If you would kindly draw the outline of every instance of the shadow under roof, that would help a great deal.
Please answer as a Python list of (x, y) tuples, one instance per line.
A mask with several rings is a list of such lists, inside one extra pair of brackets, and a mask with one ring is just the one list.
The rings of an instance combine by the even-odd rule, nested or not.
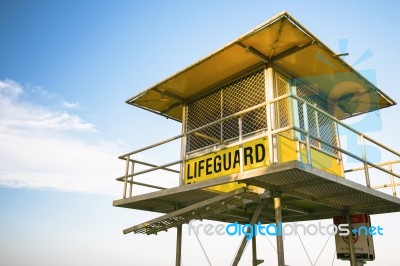
[(342, 119), (394, 105), (397, 103), (386, 95), (373, 84), (360, 74), (320, 41), (290, 15), (286, 12), (282, 12), (269, 20), (220, 49), (183, 70), (151, 87), (145, 91), (127, 100), (127, 103), (179, 121), (182, 121), (182, 108), (183, 104), (217, 87), (250, 70), (269, 65), (277, 66), (306, 84), (312, 84), (316, 92), (336, 103), (339, 108), (335, 115), (338, 119)]

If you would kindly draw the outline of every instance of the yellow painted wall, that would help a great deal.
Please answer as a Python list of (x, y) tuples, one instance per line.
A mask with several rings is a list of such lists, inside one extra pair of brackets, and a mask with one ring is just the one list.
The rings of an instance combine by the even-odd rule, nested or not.
[(289, 138), (279, 135), (278, 138), (278, 162), (281, 163), (297, 160), (297, 154), (296, 141), (293, 140)]
[[(313, 147), (311, 147), (312, 166), (327, 172), (343, 177), (343, 168), (341, 163), (338, 159), (333, 156), (328, 155)], [(297, 143), (296, 141), (283, 136), (278, 136), (278, 152), (279, 162), (282, 163), (295, 160), (298, 160), (297, 156)], [(300, 144), (301, 154), (300, 162), (307, 163), (307, 158), (305, 146)], [(305, 148), (301, 148), (302, 145)]]
[[(343, 172), (343, 168), (341, 162), (336, 158), (332, 156), (326, 154), (322, 152), (315, 148), (311, 148), (312, 167), (313, 166), (314, 167), (330, 173), (334, 174), (338, 176), (344, 177)], [(303, 162), (307, 162), (306, 150), (302, 148), (301, 155), (301, 161)]]
[[(238, 145), (232, 147), (208, 154), (186, 161), (185, 168), (185, 184), (190, 184), (237, 173), (240, 173), (240, 163), (234, 163), (235, 158), (238, 154), (240, 147)], [(268, 142), (266, 137), (243, 143), (244, 161), (245, 165), (243, 167), (245, 171), (261, 167), (268, 167), (269, 163)], [(311, 148), (312, 166), (327, 172), (343, 177), (343, 171), (341, 162), (336, 158), (326, 154), (313, 147)], [(279, 163), (283, 163), (291, 161), (298, 160), (297, 145), (297, 141), (287, 137), (279, 135), (277, 143), (278, 147), (278, 159)], [(212, 187), (208, 188), (210, 189), (222, 192), (227, 192), (245, 186), (244, 184), (232, 183)], [(300, 157), (300, 161), (306, 163), (307, 159), (305, 145), (299, 144), (301, 150)], [(231, 159), (229, 168), (227, 162), (224, 168), (222, 157), (229, 158), (229, 153)]]

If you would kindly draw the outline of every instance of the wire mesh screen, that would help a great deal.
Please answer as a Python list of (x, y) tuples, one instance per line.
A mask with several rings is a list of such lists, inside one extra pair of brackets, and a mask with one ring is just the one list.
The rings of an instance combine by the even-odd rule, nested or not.
[[(201, 98), (193, 101), (188, 104), (187, 122), (187, 130), (189, 131), (208, 124), (214, 121), (233, 114), (261, 103), (265, 102), (265, 90), (264, 71), (262, 70), (228, 84), (220, 89)], [(215, 144), (217, 140), (222, 141), (232, 140), (239, 137), (239, 126), (237, 118), (233, 118), (207, 128), (201, 131), (202, 136), (190, 134), (187, 139), (187, 152), (193, 151)], [(245, 114), (242, 118), (242, 131), (243, 135), (267, 128), (265, 108), (260, 108)]]
[[(307, 108), (308, 124), (310, 134), (320, 138), (331, 145), (338, 146), (337, 139), (337, 134), (334, 122), (326, 116), (316, 111), (311, 108)], [(333, 104), (328, 101), (322, 96), (311, 89), (307, 86), (303, 84), (297, 84), (296, 88), (298, 96), (303, 99), (310, 103), (319, 109), (324, 111), (332, 116), (334, 113), (334, 108)], [(310, 138), (310, 144), (313, 146), (331, 154), (337, 155), (338, 151), (329, 146), (318, 141), (314, 139)], [(299, 105), (299, 117), (300, 127), (304, 130), (304, 116), (301, 103)], [(305, 137), (302, 133), (302, 140), (305, 140)]]
[[(277, 128), (283, 128), (288, 126), (291, 125), (291, 118), (290, 107), (289, 98), (284, 98), (284, 99), (277, 101), (275, 105), (276, 114), (276, 118)], [(289, 88), (289, 82), (286, 78), (281, 75), (277, 73), (275, 73), (275, 87), (274, 85), (275, 91), (275, 97), (277, 97), (288, 94)], [(285, 131), (287, 132), (283, 132), (280, 134), (290, 137), (292, 137), (292, 131)]]
[[(196, 129), (204, 125), (208, 124), (217, 120), (221, 118), (221, 95), (219, 91), (217, 91), (189, 104), (188, 103), (187, 129), (188, 131)], [(209, 139), (200, 136), (195, 134), (190, 134), (187, 139), (187, 151), (191, 151), (199, 149), (203, 147), (209, 146), (215, 143), (215, 142)], [(202, 130), (198, 133), (220, 140), (221, 138), (221, 124), (217, 124)]]
[[(222, 96), (222, 115), (225, 117), (258, 104), (265, 102), (264, 70), (239, 80), (230, 84), (221, 90)], [(266, 112), (264, 108), (260, 108), (244, 115), (242, 119), (243, 134), (247, 134), (266, 127)], [(222, 133), (223, 131), (223, 140), (228, 140), (233, 139), (239, 136), (238, 125), (238, 119), (223, 121)]]

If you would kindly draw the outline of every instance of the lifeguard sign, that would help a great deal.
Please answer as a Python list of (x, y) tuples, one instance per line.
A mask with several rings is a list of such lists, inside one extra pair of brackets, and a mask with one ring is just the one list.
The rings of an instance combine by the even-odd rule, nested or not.
[[(126, 101), (128, 103), (182, 123), (182, 131), (179, 135), (120, 156), (125, 161), (124, 174), (116, 179), (124, 183), (122, 199), (114, 201), (114, 206), (130, 208), (166, 214), (152, 220), (125, 229), (124, 233), (154, 234), (177, 226), (177, 256), (176, 265), (181, 265), (180, 256), (182, 236), (182, 225), (194, 219), (208, 219), (223, 222), (254, 223), (289, 222), (331, 218), (335, 215), (362, 213), (374, 214), (400, 211), (400, 199), (375, 190), (370, 181), (375, 173), (380, 181), (384, 175), (391, 178), (391, 184), (374, 188), (392, 187), (393, 196), (396, 192), (394, 177), (400, 177), (391, 166), (399, 161), (400, 154), (345, 124), (343, 119), (391, 106), (396, 103), (344, 61), (289, 14), (284, 11), (215, 52)], [(155, 156), (138, 156), (177, 139), (181, 141), (180, 151), (171, 162), (142, 162), (142, 158), (161, 158), (160, 153)], [(384, 152), (383, 158), (394, 158), (393, 161), (378, 163), (371, 162), (365, 142)], [(360, 143), (354, 151), (340, 145), (339, 136), (342, 129)], [(278, 266), (284, 266), (283, 239), (277, 235)], [(179, 178), (174, 186), (165, 187), (165, 177), (164, 172), (176, 174)], [(342, 153), (359, 162), (359, 167), (352, 169), (343, 163)], [(361, 184), (348, 180), (349, 175), (359, 172), (366, 182)], [(246, 243), (244, 239), (232, 265), (237, 265)], [(146, 187), (147, 193), (134, 195), (134, 186)], [(258, 263), (254, 240), (253, 251), (253, 266)], [(368, 250), (367, 256), (370, 260), (373, 252)], [(352, 252), (350, 258), (354, 266), (355, 259)]]
[(197, 157), (186, 162), (186, 170), (185, 183), (188, 184), (202, 181), (222, 176), (240, 172), (241, 168), (245, 171), (269, 165), (267, 154), (268, 148), (268, 143), (264, 137), (253, 141), (247, 142), (243, 144), (243, 161), (240, 160), (241, 156), (241, 150), (239, 144), (230, 148), (220, 150), (216, 152), (203, 156)]

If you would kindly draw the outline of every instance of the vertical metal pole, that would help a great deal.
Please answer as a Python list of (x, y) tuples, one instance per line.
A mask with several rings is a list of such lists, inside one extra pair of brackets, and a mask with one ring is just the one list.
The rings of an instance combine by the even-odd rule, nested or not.
[(300, 161), (301, 161), (301, 146), (298, 138), (296, 142), (296, 146), (297, 160)]
[[(289, 97), (288, 100), (290, 101), (293, 111), (292, 117), (291, 122), (292, 120), (292, 125), (296, 126), (296, 127), (300, 128), (300, 118), (299, 111), (300, 113), (298, 100), (291, 97)], [(296, 79), (290, 81), (291, 87), (290, 85), (291, 91), (290, 90), (291, 95), (299, 96), (297, 94), (297, 92)], [(294, 130), (294, 135), (297, 142), (301, 139), (300, 132)], [(300, 162), (300, 153), (298, 159)]]
[(133, 179), (134, 169), (135, 161), (132, 160), (131, 167), (131, 171), (130, 184), (129, 197), (132, 197), (133, 185)]
[(178, 225), (180, 226), (177, 226), (177, 234), (176, 251), (176, 266), (181, 266), (181, 257), (182, 239), (182, 225)]
[(273, 106), (273, 104), (271, 104), (271, 101), (274, 97), (274, 78), (273, 69), (269, 67), (269, 68), (266, 69), (264, 73), (265, 77), (265, 87), (266, 101), (267, 129), (268, 140), (269, 158), (269, 163), (271, 164), (275, 163), (275, 150), (273, 137), (271, 132), (275, 129), (275, 122), (274, 124), (275, 118), (275, 114)]
[(364, 138), (364, 136), (362, 135), (360, 135), (360, 141), (362, 152), (362, 156), (364, 167), (365, 176), (366, 182), (366, 186), (370, 188), (371, 187), (370, 184), (369, 172), (366, 153)]
[[(241, 143), (239, 148), (240, 158), (240, 172), (242, 173), (244, 170), (244, 157), (243, 148), (243, 144)], [(238, 119), (239, 135), (239, 142), (242, 142), (243, 138), (243, 130), (242, 119), (241, 115)]]
[(278, 229), (278, 234), (276, 238), (277, 240), (277, 250), (278, 266), (283, 266), (285, 265), (284, 260), (284, 253), (283, 238), (282, 233), (280, 229), (282, 224), (281, 199), (281, 193), (275, 191), (274, 196), (274, 203), (275, 215), (276, 225)]
[(128, 154), (126, 161), (126, 169), (125, 173), (124, 184), (123, 197), (125, 200), (126, 196), (127, 188), (127, 183), (129, 172), (130, 154), (129, 156)]
[[(319, 119), (317, 110), (314, 110), (314, 114), (316, 127), (317, 135), (318, 138), (321, 138), (320, 129), (319, 123)], [(322, 148), (322, 143), (320, 142), (318, 142), (318, 147), (321, 148)], [(314, 104), (315, 107), (318, 107), (317, 104)]]
[(257, 243), (256, 239), (256, 235), (254, 235), (252, 239), (252, 264), (253, 266), (257, 266), (257, 250), (256, 241)]
[(186, 103), (183, 107), (182, 122), (182, 132), (183, 136), (181, 139), (181, 160), (182, 160), (180, 169), (179, 184), (180, 186), (184, 185), (185, 179), (186, 155), (187, 139), (188, 139), (186, 134), (187, 130), (187, 106)]
[(274, 155), (273, 148), (274, 150), (272, 136), (271, 130), (272, 132), (272, 125), (271, 121), (272, 119), (271, 111), (271, 107), (270, 100), (267, 99), (267, 103), (266, 107), (267, 111), (267, 131), (268, 141), (269, 159), (269, 163), (272, 164), (273, 164), (274, 160)]
[[(188, 108), (187, 104), (183, 104), (182, 115), (182, 133), (183, 135), (181, 139), (181, 160), (182, 160), (180, 169), (179, 184), (180, 186), (184, 185), (185, 181), (186, 154), (187, 140), (188, 138), (186, 133), (187, 131), (187, 114)], [(181, 266), (181, 261), (182, 239), (182, 225), (178, 225), (177, 228), (176, 252), (176, 266)]]
[[(223, 118), (224, 116), (224, 93), (225, 89), (221, 89), (220, 96), (220, 118)], [(224, 122), (221, 122), (220, 125), (220, 140), (224, 141)]]
[[(297, 99), (290, 97), (289, 96), (289, 100), (292, 104), (293, 114), (292, 119), (292, 123), (295, 127), (300, 128), (301, 128), (300, 123), (300, 116), (299, 103)], [(296, 149), (297, 159), (298, 161), (302, 161), (301, 156), (301, 147), (300, 143), (301, 137), (301, 133), (293, 129), (293, 133), (296, 141)], [(297, 79), (291, 79), (290, 83), (291, 92), (290, 90), (291, 95), (293, 95), (298, 96), (297, 89), (297, 85), (296, 83)]]
[[(340, 138), (339, 135), (338, 124), (335, 122), (333, 122), (334, 130), (335, 130), (335, 134), (336, 146), (340, 147), (341, 148)], [(341, 171), (341, 176), (345, 176), (343, 164), (343, 160), (342, 153), (336, 150), (336, 151), (338, 154), (340, 159), (339, 159)]]
[[(396, 187), (394, 181), (394, 177), (395, 176), (391, 175), (390, 176), (392, 191), (392, 195), (395, 197), (397, 197)], [(393, 171), (392, 166), (392, 165), (390, 162), (388, 166), (389, 167), (389, 171), (391, 172)]]
[(308, 111), (307, 104), (308, 103), (304, 102), (302, 107), (303, 109), (304, 127), (305, 132), (306, 130), (306, 137), (305, 135), (306, 141), (306, 149), (307, 159), (307, 163), (311, 165), (312, 164), (311, 151), (310, 143), (310, 139), (309, 135), (310, 135), (309, 129), (308, 116)]
[(352, 234), (352, 226), (350, 214), (351, 213), (347, 212), (345, 214), (346, 218), (346, 222), (349, 226), (350, 233), (348, 237), (349, 250), (349, 254), (350, 264), (352, 266), (356, 266), (356, 262), (355, 251)]

